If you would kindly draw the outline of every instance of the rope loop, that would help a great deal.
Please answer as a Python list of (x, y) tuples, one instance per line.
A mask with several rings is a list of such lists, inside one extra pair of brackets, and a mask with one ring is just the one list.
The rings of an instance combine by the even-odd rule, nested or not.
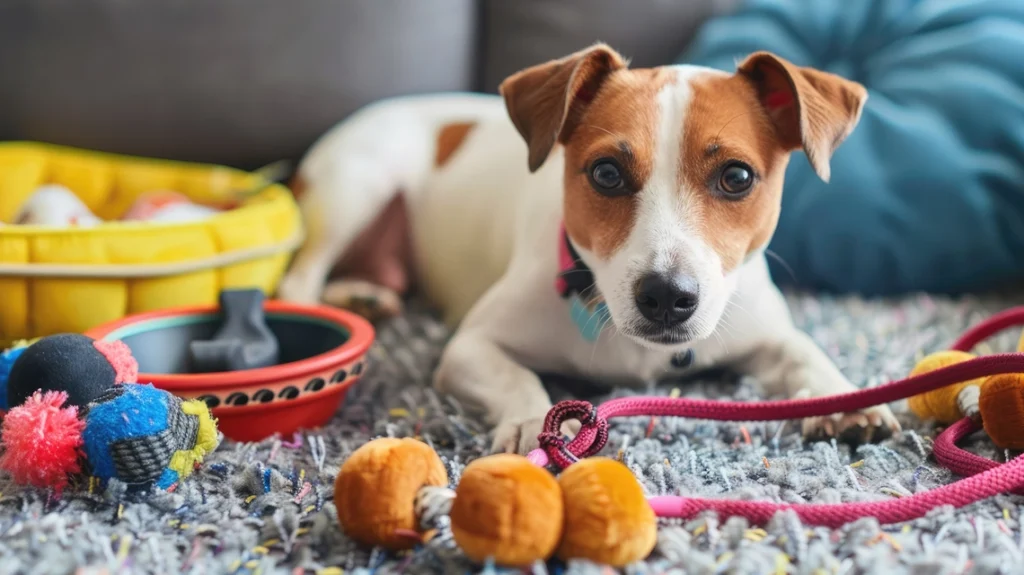
[[(597, 454), (608, 441), (609, 422), (600, 416), (596, 407), (587, 401), (575, 400), (558, 402), (546, 415), (543, 431), (538, 438), (541, 447), (547, 454), (550, 462), (562, 469), (579, 460)], [(571, 446), (566, 444), (561, 432), (562, 425), (569, 420), (576, 420), (582, 425)], [(590, 437), (590, 442), (579, 445), (579, 440)]]

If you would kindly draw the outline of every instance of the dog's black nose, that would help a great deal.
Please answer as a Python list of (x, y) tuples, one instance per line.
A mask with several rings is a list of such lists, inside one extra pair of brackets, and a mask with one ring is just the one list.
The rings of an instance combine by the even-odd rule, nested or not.
[(691, 317), (697, 308), (698, 300), (698, 285), (695, 279), (689, 276), (651, 274), (644, 277), (638, 285), (635, 298), (636, 304), (642, 315), (649, 320), (670, 327), (683, 323)]

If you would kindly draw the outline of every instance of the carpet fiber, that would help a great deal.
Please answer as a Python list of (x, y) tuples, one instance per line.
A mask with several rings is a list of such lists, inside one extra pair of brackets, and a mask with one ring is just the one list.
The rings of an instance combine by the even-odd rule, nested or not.
[[(334, 421), (322, 430), (254, 444), (225, 443), (194, 477), (172, 492), (134, 496), (116, 484), (90, 491), (87, 484), (58, 498), (0, 482), (0, 573), (324, 573), (386, 573), (473, 572), (494, 569), (466, 564), (445, 530), (416, 552), (399, 556), (357, 547), (340, 532), (332, 500), (333, 479), (344, 456), (374, 436), (420, 436), (440, 451), (454, 483), (465, 463), (482, 454), (489, 443), (484, 428), (453, 401), (436, 395), (426, 384), (447, 333), (430, 315), (414, 312), (380, 327), (372, 371), (355, 387)], [(955, 479), (929, 456), (936, 430), (901, 413), (906, 432), (900, 437), (857, 447), (831, 442), (804, 443), (797, 422), (740, 425), (665, 418), (614, 420), (607, 454), (622, 457), (651, 494), (673, 493), (797, 502), (884, 500), (928, 489)], [(794, 515), (782, 513), (762, 530), (736, 519), (705, 517), (686, 522), (668, 521), (661, 526), (657, 550), (647, 562), (628, 568), (631, 573), (1003, 573), (1024, 571), (1024, 544), (1020, 529), (1021, 497), (1003, 496), (959, 510), (939, 509), (926, 518), (903, 525), (881, 527), (870, 517), (838, 530), (805, 527)], [(870, 386), (904, 376), (920, 354), (947, 346), (966, 327), (1015, 302), (1007, 296), (951, 301), (920, 297), (888, 302), (790, 297), (796, 320), (823, 346), (855, 384)], [(672, 382), (641, 392), (742, 400), (757, 398), (752, 382), (727, 375), (684, 382)], [(533, 572), (604, 573), (599, 565), (535, 565)], [(1009, 332), (981, 352), (1012, 349), (1017, 334)], [(972, 443), (978, 452), (1001, 461), (1006, 459), (979, 436)]]

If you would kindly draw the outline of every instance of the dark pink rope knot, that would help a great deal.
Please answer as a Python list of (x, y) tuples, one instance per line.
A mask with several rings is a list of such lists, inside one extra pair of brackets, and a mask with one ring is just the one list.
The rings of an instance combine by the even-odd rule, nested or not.
[(567, 449), (564, 439), (558, 434), (544, 431), (538, 437), (539, 447), (547, 454), (548, 460), (563, 469), (578, 461), (578, 458)]
[[(550, 460), (558, 466), (564, 468), (581, 458), (589, 457), (598, 453), (607, 442), (609, 425), (607, 419), (600, 417), (597, 408), (588, 402), (580, 400), (561, 401), (550, 409), (546, 417), (543, 430), (538, 439), (540, 446), (547, 454)], [(580, 432), (591, 441), (585, 446), (580, 446), (575, 443), (567, 446), (561, 431), (562, 424), (575, 419), (581, 424)]]

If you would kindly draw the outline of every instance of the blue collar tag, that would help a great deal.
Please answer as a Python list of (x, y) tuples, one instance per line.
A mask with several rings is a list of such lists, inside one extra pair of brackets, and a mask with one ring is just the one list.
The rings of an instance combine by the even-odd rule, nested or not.
[(574, 293), (570, 297), (570, 315), (581, 335), (587, 341), (596, 341), (610, 317), (606, 304), (602, 301), (588, 307), (583, 303), (578, 294)]

